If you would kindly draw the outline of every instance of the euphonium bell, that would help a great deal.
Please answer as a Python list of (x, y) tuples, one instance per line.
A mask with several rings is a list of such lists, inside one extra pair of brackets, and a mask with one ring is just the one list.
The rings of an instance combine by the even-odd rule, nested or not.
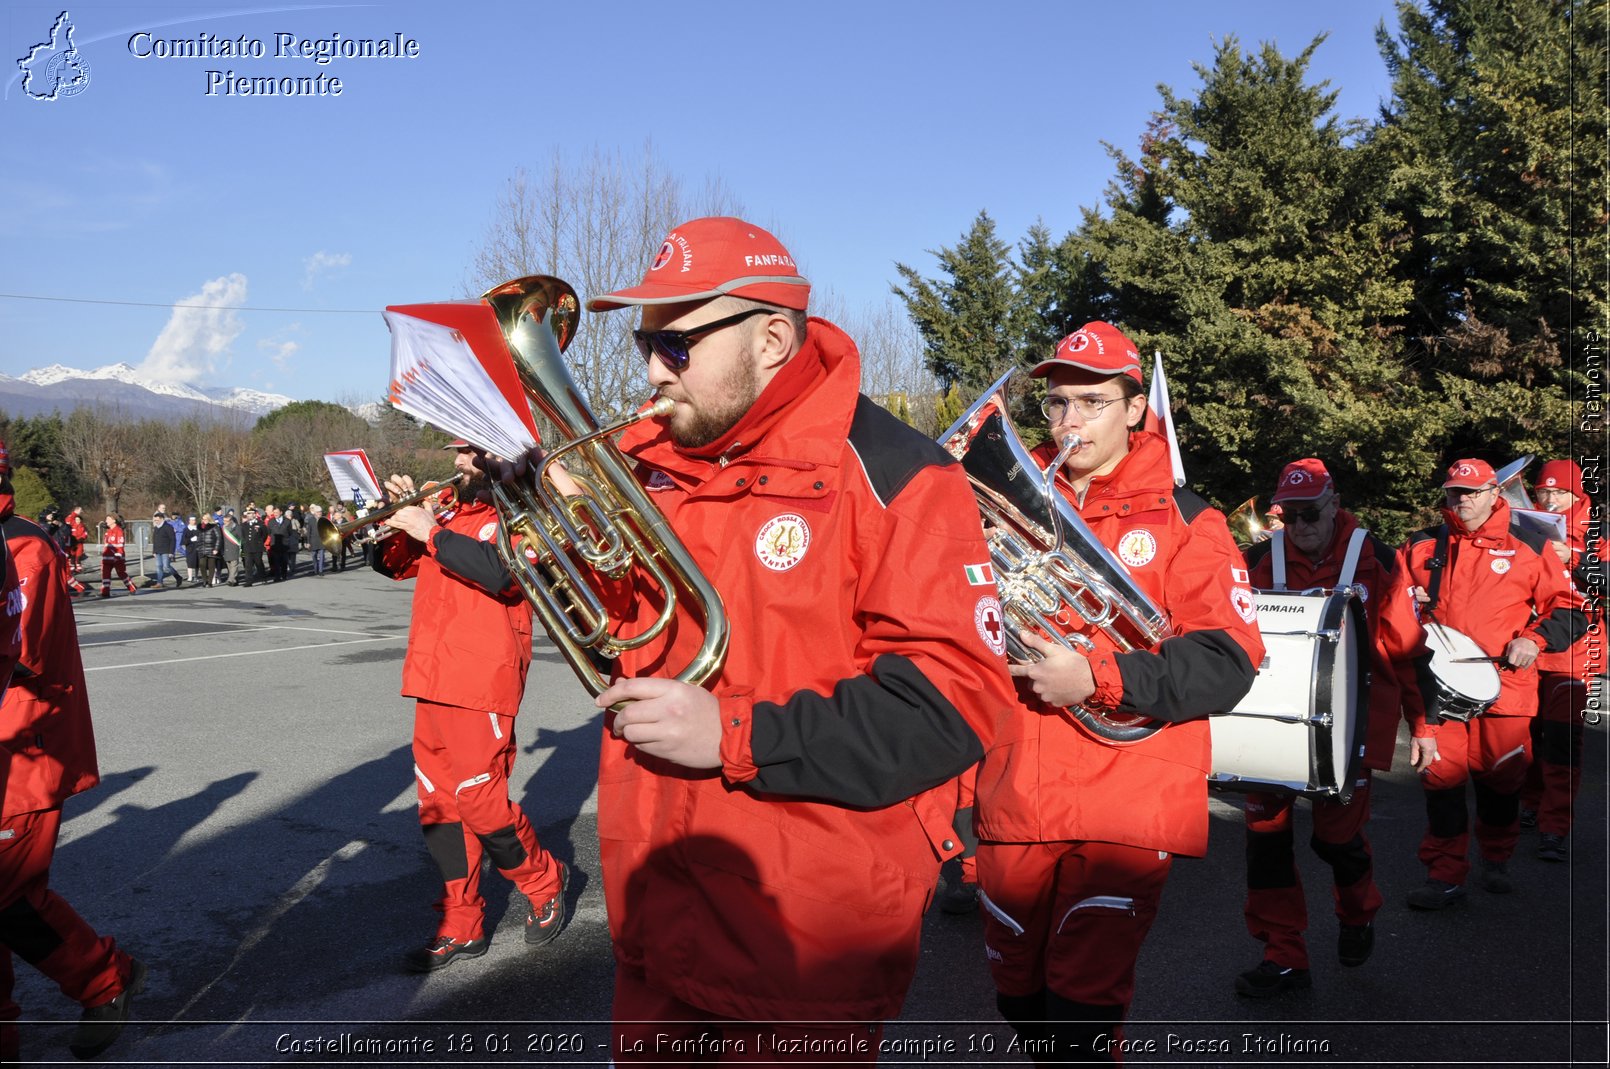
[[(555, 429), (562, 441), (548, 449), (539, 467), (517, 482), (492, 484), (499, 519), (498, 550), (555, 643), (585, 686), (596, 696), (610, 685), (601, 663), (652, 642), (672, 624), (699, 627), (702, 637), (698, 649), (675, 678), (699, 686), (720, 669), (730, 633), (720, 597), (657, 507), (637, 482), (612, 439), (634, 422), (667, 414), (672, 402), (665, 399), (627, 419), (602, 428), (565, 367), (561, 353), (574, 335), (580, 304), (573, 289), (559, 278), (537, 275), (508, 281), (482, 295), (495, 311), (528, 401)], [(654, 621), (627, 634), (620, 621), (611, 619), (588, 571), (612, 580), (632, 574), (636, 583), (653, 586), (663, 604)], [(581, 494), (565, 494), (550, 474), (559, 463)]]

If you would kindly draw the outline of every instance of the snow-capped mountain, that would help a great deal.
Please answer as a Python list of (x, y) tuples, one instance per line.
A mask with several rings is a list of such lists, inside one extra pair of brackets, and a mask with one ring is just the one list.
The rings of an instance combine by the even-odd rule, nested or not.
[(125, 363), (117, 363), (86, 371), (55, 364), (28, 372), (17, 378), (0, 375), (0, 409), (13, 416), (35, 416), (55, 411), (65, 414), (82, 405), (114, 408), (134, 418), (155, 418), (184, 417), (210, 412), (219, 416), (240, 415), (259, 416), (292, 402), (292, 398), (243, 387), (214, 387), (203, 389), (161, 382), (141, 376), (135, 368)]

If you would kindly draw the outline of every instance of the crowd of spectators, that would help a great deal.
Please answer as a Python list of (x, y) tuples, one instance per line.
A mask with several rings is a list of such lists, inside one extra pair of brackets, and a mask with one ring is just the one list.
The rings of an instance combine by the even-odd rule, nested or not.
[[(149, 593), (168, 587), (177, 591), (188, 587), (249, 587), (259, 583), (285, 582), (298, 577), (322, 577), (331, 571), (344, 571), (353, 556), (366, 562), (369, 548), (361, 533), (343, 540), (338, 551), (328, 550), (319, 536), (321, 521), (341, 525), (352, 518), (345, 505), (258, 504), (249, 502), (239, 515), (229, 506), (190, 516), (159, 503), (152, 512), (148, 539), (137, 552), (133, 533), (127, 534), (127, 564), (139, 568), (129, 593)], [(40, 514), (40, 523), (63, 548), (77, 573), (85, 556), (85, 546), (105, 534), (86, 528), (77, 507), (64, 519), (54, 504)], [(115, 527), (126, 530), (130, 525), (114, 513)], [(73, 593), (89, 593), (81, 585)]]

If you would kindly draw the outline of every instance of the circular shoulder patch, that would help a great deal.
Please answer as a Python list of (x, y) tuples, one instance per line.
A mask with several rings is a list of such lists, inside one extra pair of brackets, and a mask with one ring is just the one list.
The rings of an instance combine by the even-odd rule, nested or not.
[(1490, 568), (1493, 572), (1500, 575), (1507, 573), (1511, 566), (1511, 562), (1508, 558), (1498, 557), (1491, 560)]
[(498, 525), (495, 520), (484, 525), (479, 531), (477, 536), (480, 541), (487, 542), (492, 541), (495, 537)]
[(785, 571), (797, 565), (806, 553), (810, 540), (810, 529), (804, 518), (796, 514), (782, 514), (767, 521), (760, 529), (756, 537), (755, 550), (757, 557), (767, 568), (777, 571)]
[(1121, 560), (1130, 567), (1139, 567), (1148, 564), (1155, 558), (1158, 546), (1156, 538), (1150, 531), (1143, 529), (1134, 529), (1123, 534), (1118, 541), (1118, 552)]
[(980, 636), (988, 647), (997, 655), (1004, 655), (1006, 647), (1005, 621), (1000, 601), (995, 596), (987, 595), (980, 598), (975, 607), (975, 625)]
[(1256, 616), (1256, 609), (1255, 600), (1250, 590), (1239, 587), (1232, 587), (1230, 599), (1236, 612), (1244, 621), (1249, 623), (1253, 622)]

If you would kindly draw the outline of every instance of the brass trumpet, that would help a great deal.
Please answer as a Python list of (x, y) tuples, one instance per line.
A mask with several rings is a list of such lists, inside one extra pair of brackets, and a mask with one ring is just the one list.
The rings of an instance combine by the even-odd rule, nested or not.
[[(456, 487), (466, 479), (465, 473), (459, 472), (447, 480), (433, 483), (378, 509), (339, 525), (321, 517), (316, 526), (316, 535), (325, 550), (332, 553), (339, 553), (343, 542), (362, 528), (379, 523), (403, 508), (418, 504), (449, 487)], [(380, 541), (398, 532), (392, 530), (377, 535), (374, 541)]]

